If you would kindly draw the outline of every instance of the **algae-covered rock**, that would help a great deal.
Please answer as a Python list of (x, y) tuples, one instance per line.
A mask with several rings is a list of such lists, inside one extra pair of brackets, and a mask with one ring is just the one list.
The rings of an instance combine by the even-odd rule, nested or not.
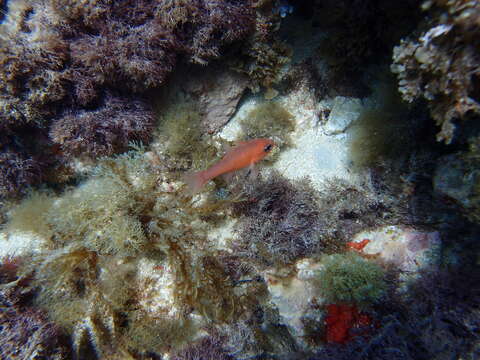
[(470, 114), (480, 114), (480, 104), (478, 100), (478, 78), (480, 74), (479, 59), (479, 42), (480, 24), (478, 20), (480, 13), (480, 4), (476, 1), (454, 0), (450, 1), (435, 0), (423, 2), (422, 8), (428, 11), (429, 20), (427, 24), (422, 24), (422, 28), (428, 28), (419, 35), (402, 40), (393, 50), (393, 63), (391, 67), (392, 72), (397, 74), (399, 90), (404, 100), (410, 102), (422, 98), (427, 101), (432, 116), (440, 128), (437, 139), (448, 144), (453, 140), (455, 125), (455, 120), (467, 118)]
[(406, 280), (417, 274), (420, 270), (430, 266), (438, 265), (440, 247), (441, 243), (440, 235), (437, 231), (429, 232), (421, 231), (411, 227), (390, 225), (360, 232), (353, 237), (353, 242), (358, 242), (366, 240), (367, 238), (368, 242), (362, 250), (364, 254), (375, 256), (383, 263), (387, 265), (392, 265), (403, 272), (402, 273), (399, 280)]
[(267, 284), (271, 302), (273, 303), (278, 311), (280, 322), (285, 325), (292, 336), (301, 347), (306, 349), (310, 347), (306, 339), (311, 333), (312, 323), (319, 327), (323, 327), (323, 313), (318, 306), (323, 303), (324, 299), (316, 290), (313, 282), (317, 277), (317, 273), (321, 266), (320, 262), (309, 259), (302, 259), (295, 264), (294, 269), (294, 275), (285, 277), (281, 275), (281, 270), (273, 271), (266, 271), (264, 277)]
[(197, 76), (191, 77), (186, 84), (185, 90), (199, 100), (199, 110), (202, 115), (202, 124), (208, 133), (214, 133), (227, 123), (235, 111), (238, 103), (243, 93), (247, 86), (247, 80), (246, 76), (226, 69), (218, 69), (214, 68), (207, 72), (197, 73)]
[(434, 188), (436, 192), (452, 200), (460, 206), (467, 217), (475, 221), (480, 221), (480, 158), (462, 153), (455, 153), (443, 157), (439, 159), (433, 180)]

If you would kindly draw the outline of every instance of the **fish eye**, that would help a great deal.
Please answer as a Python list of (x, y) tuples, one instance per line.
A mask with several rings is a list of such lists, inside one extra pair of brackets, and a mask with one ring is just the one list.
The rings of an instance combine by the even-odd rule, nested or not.
[(272, 144), (269, 144), (264, 147), (264, 151), (267, 152), (271, 151), (273, 146)]

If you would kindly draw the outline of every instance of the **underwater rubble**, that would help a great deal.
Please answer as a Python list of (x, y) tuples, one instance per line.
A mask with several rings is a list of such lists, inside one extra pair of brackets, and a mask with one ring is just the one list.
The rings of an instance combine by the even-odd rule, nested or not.
[[(388, 1), (182, 0), (85, 0), (9, 0), (1, 3), (0, 42), (0, 265), (0, 359), (221, 359), (225, 360), (356, 359), (475, 359), (480, 357), (480, 245), (478, 87), (479, 49), (476, 43), (478, 3), (467, 0)], [(210, 178), (203, 187), (192, 191), (186, 179), (212, 167), (243, 161), (251, 156), (249, 167)], [(260, 155), (238, 149), (261, 137), (274, 141)]]

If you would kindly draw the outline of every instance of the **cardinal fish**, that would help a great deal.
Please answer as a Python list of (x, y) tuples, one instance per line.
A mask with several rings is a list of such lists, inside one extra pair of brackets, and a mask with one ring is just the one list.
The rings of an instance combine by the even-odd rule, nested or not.
[(190, 173), (184, 176), (184, 180), (188, 186), (191, 193), (196, 193), (209, 181), (214, 178), (221, 175), (228, 174), (247, 167), (252, 171), (254, 164), (261, 160), (270, 153), (274, 146), (274, 143), (271, 139), (261, 138), (245, 142), (240, 142), (238, 146), (236, 146), (228, 151), (223, 158), (206, 170), (194, 173)]

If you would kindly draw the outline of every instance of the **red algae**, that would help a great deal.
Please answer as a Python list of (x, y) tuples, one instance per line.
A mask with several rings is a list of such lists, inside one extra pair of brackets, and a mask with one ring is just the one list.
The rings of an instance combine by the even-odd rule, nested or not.
[(347, 244), (347, 249), (351, 250), (362, 251), (363, 249), (370, 241), (369, 239), (363, 239), (362, 241), (358, 242), (353, 242), (355, 241), (349, 242)]
[(337, 343), (344, 344), (346, 343), (356, 336), (364, 334), (366, 332), (357, 333), (351, 332), (352, 329), (365, 327), (371, 325), (372, 321), (371, 317), (365, 314), (359, 312), (355, 305), (331, 304), (327, 306), (327, 315), (325, 320), (326, 328), (326, 341), (329, 343)]

